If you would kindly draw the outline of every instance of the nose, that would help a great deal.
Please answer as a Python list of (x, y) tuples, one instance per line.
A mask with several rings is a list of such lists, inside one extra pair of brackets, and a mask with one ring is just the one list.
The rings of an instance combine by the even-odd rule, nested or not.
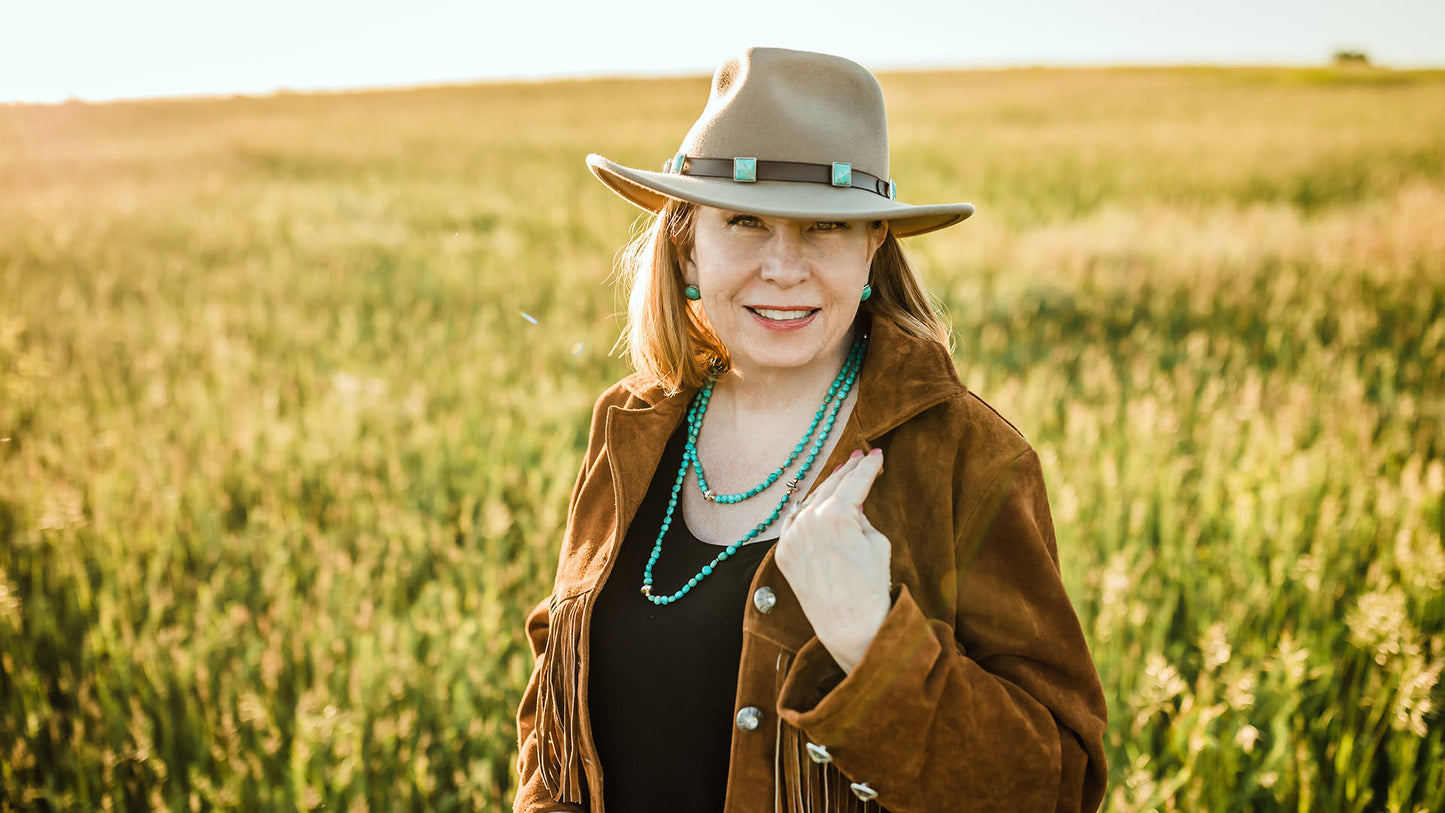
[(783, 287), (790, 287), (805, 280), (810, 272), (805, 252), (804, 240), (795, 228), (777, 228), (768, 240), (761, 270), (762, 277)]

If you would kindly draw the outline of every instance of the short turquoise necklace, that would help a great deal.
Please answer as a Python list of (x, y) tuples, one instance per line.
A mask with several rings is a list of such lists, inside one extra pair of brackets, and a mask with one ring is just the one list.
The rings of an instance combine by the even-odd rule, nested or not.
[[(689, 443), (685, 453), (685, 463), (690, 462), (697, 474), (699, 488), (707, 500), (722, 504), (735, 504), (755, 496), (774, 484), (802, 453), (822, 421), (827, 420), (824, 439), (831, 429), (833, 418), (824, 416), (833, 404), (832, 414), (836, 414), (842, 398), (834, 399), (846, 382), (851, 383), (847, 376), (861, 358), (866, 339), (860, 337), (854, 341), (844, 365), (830, 386), (812, 421), (785, 461), (753, 488), (736, 494), (715, 494), (708, 486), (702, 465), (698, 457), (694, 442), (711, 396), (714, 381), (709, 381), (699, 394), (695, 410), (689, 412)], [(795, 491), (814, 461), (815, 452), (806, 459), (806, 463), (798, 476), (787, 484), (789, 493)]]
[[(671, 493), (663, 522), (643, 575), (642, 595), (655, 605), (666, 605), (681, 599), (716, 567), (777, 521), (793, 493), (805, 479), (830, 434), (840, 410), (854, 384), (866, 350), (867, 338), (860, 333), (855, 339), (846, 361), (832, 383), (812, 422), (785, 462), (764, 478), (760, 484), (738, 494), (716, 495), (708, 488), (697, 453), (696, 443), (716, 379), (710, 379), (694, 398), (687, 416), (688, 435), (682, 461)], [(689, 467), (696, 469), (700, 488), (708, 500), (723, 504), (734, 504), (757, 495), (778, 481), (786, 470), (802, 455), (805, 447), (808, 451), (795, 477), (787, 485), (777, 504), (766, 519), (748, 531), (745, 536), (722, 551), (670, 597), (652, 595), (653, 576), (652, 569), (660, 556), (663, 540), (669, 529)]]

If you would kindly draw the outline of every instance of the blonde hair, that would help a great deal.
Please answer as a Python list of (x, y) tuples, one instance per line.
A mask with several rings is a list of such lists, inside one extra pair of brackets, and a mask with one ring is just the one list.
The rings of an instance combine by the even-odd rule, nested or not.
[[(704, 385), (708, 378), (724, 373), (731, 367), (727, 350), (710, 326), (701, 306), (685, 299), (680, 257), (691, 251), (696, 205), (672, 199), (660, 212), (650, 217), (618, 255), (616, 277), (628, 295), (628, 321), (615, 349), (621, 349), (633, 368), (670, 394)], [(941, 312), (941, 307), (909, 265), (900, 244), (891, 229), (874, 255), (870, 269), (871, 297), (860, 305), (860, 313), (870, 313), (893, 321), (903, 332), (918, 339), (935, 341), (951, 349), (951, 328)]]

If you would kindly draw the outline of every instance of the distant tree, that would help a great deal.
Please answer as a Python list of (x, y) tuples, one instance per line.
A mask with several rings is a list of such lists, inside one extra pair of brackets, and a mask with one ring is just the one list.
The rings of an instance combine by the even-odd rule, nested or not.
[(1367, 67), (1370, 63), (1367, 55), (1361, 51), (1337, 50), (1333, 55), (1333, 64), (1337, 67)]

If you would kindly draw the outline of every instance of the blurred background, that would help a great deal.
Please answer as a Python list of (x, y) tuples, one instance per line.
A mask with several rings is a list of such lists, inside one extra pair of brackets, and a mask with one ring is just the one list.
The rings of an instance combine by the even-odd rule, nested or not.
[(0, 810), (507, 809), (515, 782), (515, 708), (532, 666), (521, 622), (548, 591), (592, 400), (627, 369), (611, 352), (623, 306), (607, 277), (639, 214), (596, 182), (581, 161), (589, 151), (648, 168), (670, 155), (705, 101), (711, 69), (732, 51), (758, 43), (843, 53), (879, 73), (889, 107), (894, 176), (906, 201), (972, 200), (979, 212), (963, 226), (904, 243), (952, 320), (960, 376), (1027, 434), (1045, 463), (1065, 578), (1099, 666), (1110, 708), (1108, 810), (1445, 811), (1445, 546), (1445, 5), (1433, 2), (1144, 4), (774, 3), (756, 7), (272, 3), (64, 3), (8, 8), (0, 25), (0, 641)]
[(757, 44), (845, 54), (876, 71), (908, 69), (1150, 65), (1319, 65), (1338, 53), (1364, 55), (1378, 64), (1398, 68), (1440, 67), (1445, 61), (1445, 6), (1433, 0), (1379, 0), (1366, 9), (1348, 0), (1175, 4), (1130, 0), (1071, 3), (1060, 0), (1022, 0), (1005, 4), (904, 0), (887, 4), (840, 0), (823, 7), (793, 0), (752, 7), (710, 9), (654, 0), (613, 3), (503, 3), (490, 0), (419, 0), (414, 3), (259, 0), (247, 4), (151, 0), (121, 4), (65, 1), (17, 5), (7, 10), (0, 60), (0, 101), (50, 102), (206, 94), (248, 94), (496, 80), (709, 74), (726, 55)]

